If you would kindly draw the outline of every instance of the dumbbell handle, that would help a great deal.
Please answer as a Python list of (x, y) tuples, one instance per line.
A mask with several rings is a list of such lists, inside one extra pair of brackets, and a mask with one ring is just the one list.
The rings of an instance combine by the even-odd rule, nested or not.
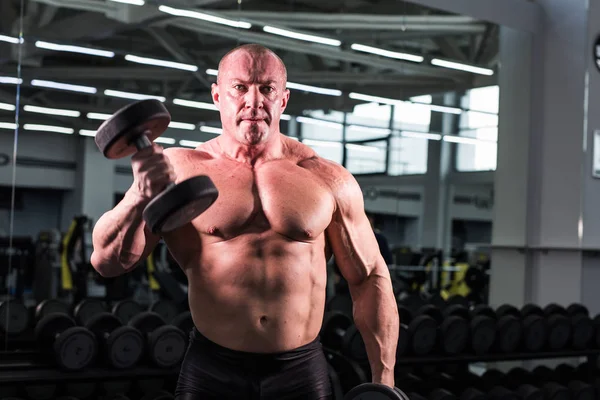
[[(152, 142), (148, 139), (148, 135), (151, 131), (148, 131), (136, 136), (133, 141), (133, 143), (139, 151), (140, 150), (145, 149), (145, 148), (152, 147)], [(174, 182), (169, 182), (165, 187), (163, 190), (165, 190), (176, 185), (175, 184)]]

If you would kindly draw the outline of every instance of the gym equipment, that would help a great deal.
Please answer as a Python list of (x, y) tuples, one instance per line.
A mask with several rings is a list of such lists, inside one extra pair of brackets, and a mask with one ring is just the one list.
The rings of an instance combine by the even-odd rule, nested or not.
[(468, 319), (456, 313), (451, 312), (454, 307), (461, 307), (459, 306), (451, 306), (447, 308), (443, 312), (438, 308), (432, 305), (425, 305), (418, 310), (417, 314), (429, 316), (435, 320), (437, 332), (436, 334), (437, 350), (443, 354), (455, 355), (463, 352), (467, 346), (467, 342), (469, 337), (469, 330)]
[(556, 309), (551, 306), (546, 312), (539, 306), (532, 304), (527, 304), (520, 310), (524, 318), (531, 315), (536, 315), (544, 319), (547, 331), (546, 343), (545, 344), (549, 349), (554, 351), (564, 349), (568, 344), (571, 334), (571, 323), (567, 317), (559, 313), (555, 313)]
[(364, 383), (349, 391), (344, 397), (344, 400), (384, 400), (388, 399), (409, 400), (408, 396), (398, 388), (394, 388), (384, 385), (372, 383)]
[(179, 310), (176, 304), (169, 300), (161, 299), (163, 300), (158, 300), (153, 302), (150, 306), (148, 310), (149, 311), (155, 312), (161, 316), (165, 321), (165, 322), (169, 323), (179, 314)]
[(351, 319), (341, 312), (325, 312), (321, 332), (321, 338), (323, 345), (335, 350), (339, 350), (343, 354), (360, 363), (368, 361), (366, 350), (362, 337)]
[(444, 311), (444, 315), (448, 316), (452, 315), (463, 318), (468, 324), (468, 333), (470, 350), (477, 355), (486, 354), (490, 351), (496, 339), (496, 321), (488, 315), (483, 314), (483, 309), (477, 309), (478, 313), (473, 313), (469, 311), (469, 309), (460, 304), (455, 304), (447, 307)]
[(112, 313), (120, 319), (123, 324), (127, 324), (132, 318), (144, 311), (142, 307), (136, 301), (129, 299), (119, 301), (113, 305), (112, 309)]
[[(148, 99), (135, 102), (118, 110), (115, 114), (101, 124), (95, 137), (96, 144), (105, 157), (111, 159), (124, 158), (138, 151), (152, 146), (152, 142), (166, 130), (171, 120), (171, 116), (165, 107), (159, 100)], [(169, 183), (163, 191), (148, 203), (143, 212), (143, 217), (150, 230), (155, 233), (171, 231), (188, 223), (205, 211), (215, 202), (218, 196), (218, 191), (208, 176), (196, 176), (178, 183)]]
[(177, 316), (171, 321), (171, 325), (172, 325), (180, 329), (186, 336), (186, 347), (189, 342), (190, 335), (195, 325), (190, 311), (186, 311), (181, 313)]
[(16, 336), (21, 334), (27, 330), (30, 324), (29, 312), (22, 302), (17, 300), (7, 300), (3, 301), (0, 301), (0, 336), (4, 335), (11, 336)]
[(142, 333), (138, 330), (130, 326), (124, 325), (121, 322), (115, 315), (107, 312), (101, 312), (94, 315), (87, 315), (81, 319), (82, 324), (94, 334), (100, 346), (100, 350), (103, 358), (108, 365), (117, 369), (124, 369), (131, 368), (139, 362), (143, 354), (144, 346), (144, 339)]
[(322, 347), (329, 366), (334, 369), (337, 374), (343, 393), (348, 393), (353, 388), (363, 383), (367, 383), (368, 381), (367, 375), (365, 371), (358, 363), (336, 351), (330, 349), (326, 347)]
[(76, 326), (75, 320), (68, 315), (59, 313), (50, 313), (42, 318), (37, 324), (35, 328), (35, 336), (40, 349), (53, 355), (58, 365), (67, 370), (80, 370), (86, 367), (92, 363), (96, 356), (98, 344), (95, 335), (89, 330), (83, 327)]
[(493, 350), (503, 353), (511, 353), (517, 350), (521, 342), (523, 329), (521, 324), (521, 320), (513, 315), (509, 314), (499, 315), (489, 306), (480, 304), (472, 308), (470, 313), (473, 318), (480, 316), (487, 316), (495, 321), (496, 331), (495, 340), (492, 347)]
[(352, 300), (349, 294), (343, 293), (338, 293), (329, 299), (326, 305), (326, 311), (337, 311), (342, 313), (350, 318), (353, 318), (353, 305)]
[(570, 339), (568, 342), (568, 347), (579, 350), (587, 348), (591, 341), (594, 335), (594, 328), (592, 320), (589, 316), (589, 312), (586, 307), (580, 304), (572, 304), (566, 308), (554, 303), (548, 305), (543, 309), (546, 316), (559, 315), (566, 317), (570, 322), (571, 332)]
[(543, 377), (538, 374), (537, 375), (520, 367), (518, 367), (510, 370), (506, 375), (506, 381), (508, 386), (517, 386), (521, 384), (526, 383), (538, 388), (544, 393), (544, 398), (563, 400), (570, 400), (570, 394), (569, 389), (560, 384), (549, 379), (549, 377)]
[(595, 398), (594, 387), (579, 380), (574, 379), (575, 377), (569, 373), (570, 369), (566, 364), (561, 367), (553, 370), (545, 366), (539, 366), (533, 369), (531, 374), (536, 378), (538, 382), (545, 381), (554, 381), (562, 385), (569, 390), (572, 397), (572, 399), (583, 400), (592, 400)]
[(94, 316), (103, 312), (106, 312), (107, 308), (104, 302), (98, 299), (93, 299), (85, 299), (79, 302), (74, 308), (73, 315), (78, 322), (83, 326), (88, 321)]
[(185, 334), (178, 328), (174, 326), (166, 324), (162, 317), (156, 313), (152, 312), (144, 312), (139, 314), (129, 321), (128, 325), (137, 329), (146, 337), (146, 342), (149, 352), (149, 357), (153, 364), (161, 368), (171, 368), (181, 363), (185, 354), (187, 342)]
[(68, 304), (62, 301), (54, 299), (46, 299), (37, 304), (35, 311), (35, 317), (36, 321), (40, 320), (44, 317), (54, 313), (69, 315), (70, 311)]
[(520, 320), (522, 329), (521, 340), (521, 346), (525, 351), (532, 352), (538, 352), (543, 348), (547, 338), (547, 332), (544, 319), (540, 315), (534, 314), (524, 314), (517, 308), (511, 305), (502, 305), (496, 309), (496, 315), (499, 319), (509, 315)]
[[(406, 307), (399, 305), (398, 310), (401, 322), (400, 332), (400, 336), (405, 337), (406, 342), (401, 342), (400, 337), (397, 352), (400, 351), (404, 354), (412, 354), (416, 356), (422, 356), (430, 354), (434, 349), (438, 340), (437, 333), (438, 322), (430, 316), (425, 314), (413, 316), (413, 313)], [(406, 326), (403, 329), (402, 325)]]

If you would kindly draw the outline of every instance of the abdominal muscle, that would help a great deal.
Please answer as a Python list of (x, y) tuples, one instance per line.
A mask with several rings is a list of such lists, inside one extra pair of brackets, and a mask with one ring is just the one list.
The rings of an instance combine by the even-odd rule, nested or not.
[(187, 247), (185, 255), (178, 253), (177, 245), (169, 246), (174, 257), (183, 267), (188, 279), (188, 297), (190, 309), (196, 327), (200, 333), (219, 345), (235, 350), (262, 353), (279, 352), (294, 349), (313, 341), (317, 336), (321, 327), (325, 300), (326, 272), (326, 263), (323, 237), (307, 242), (294, 241), (271, 231), (260, 235), (243, 235), (230, 240), (202, 244), (202, 251), (192, 255)]

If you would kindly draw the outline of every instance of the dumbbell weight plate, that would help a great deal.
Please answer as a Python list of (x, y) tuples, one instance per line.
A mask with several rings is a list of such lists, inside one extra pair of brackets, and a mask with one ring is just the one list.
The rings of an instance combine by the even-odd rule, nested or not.
[(342, 345), (343, 353), (345, 354), (354, 360), (361, 363), (368, 361), (368, 357), (363, 339), (360, 333), (355, 325), (351, 325), (346, 331), (344, 336), (342, 339)]
[(364, 383), (352, 389), (345, 395), (344, 400), (409, 400), (407, 395), (397, 388), (392, 388), (388, 386), (379, 384), (369, 383)]
[(440, 327), (441, 333), (442, 347), (445, 353), (453, 355), (462, 353), (466, 347), (469, 334), (469, 329), (468, 320), (463, 314), (462, 309), (467, 310), (463, 306), (457, 305), (452, 305), (444, 310), (444, 317)]
[(571, 327), (570, 322), (566, 316), (557, 314), (554, 314), (547, 317), (547, 324), (549, 333), (548, 336), (548, 344), (551, 350), (560, 350), (564, 348), (567, 344), (571, 336)]
[(470, 323), (471, 329), (471, 346), (475, 354), (484, 354), (488, 352), (495, 342), (496, 334), (496, 321), (488, 316), (482, 315), (477, 315), (472, 318)]
[(425, 315), (419, 315), (412, 320), (409, 325), (409, 330), (412, 341), (411, 352), (418, 356), (428, 355), (435, 347), (437, 336), (437, 322), (429, 316)]
[(76, 319), (81, 325), (85, 325), (92, 317), (106, 311), (106, 306), (101, 300), (97, 299), (84, 299), (75, 306), (73, 314)]
[(594, 335), (594, 328), (592, 320), (587, 316), (583, 314), (578, 314), (571, 317), (571, 323), (572, 331), (571, 344), (574, 349), (581, 350), (586, 349), (590, 344)]
[(85, 326), (98, 337), (103, 337), (105, 333), (108, 333), (103, 353), (112, 367), (119, 369), (123, 369), (130, 368), (139, 362), (142, 356), (144, 348), (144, 338), (138, 330), (129, 326), (123, 326), (117, 317), (107, 312), (103, 312), (91, 318)]
[(411, 337), (410, 336), (410, 332), (407, 325), (401, 322), (399, 332), (398, 342), (396, 350), (396, 357), (399, 358), (407, 353), (410, 346)]
[(338, 311), (351, 318), (353, 314), (353, 303), (350, 295), (341, 294), (337, 294), (328, 300), (327, 305), (327, 311)]
[[(40, 320), (36, 326), (35, 333), (38, 342), (43, 349), (53, 349), (57, 363), (63, 368), (69, 370), (79, 370), (84, 368), (90, 364), (95, 358), (97, 350), (97, 341), (93, 334), (88, 330), (82, 327), (76, 327), (73, 319), (66, 315), (62, 314), (50, 314)], [(55, 337), (56, 333), (60, 333), (59, 336)]]
[(0, 302), (0, 334), (14, 335), (18, 335), (24, 332), (27, 328), (29, 324), (29, 311), (20, 301), (10, 300)]
[(344, 333), (352, 324), (352, 320), (346, 315), (340, 312), (335, 311), (325, 312), (321, 332), (322, 340), (324, 344), (332, 349), (339, 350), (342, 348), (342, 340)]
[(115, 304), (112, 309), (112, 313), (117, 316), (122, 323), (125, 324), (129, 323), (129, 321), (137, 315), (143, 312), (142, 307), (138, 303), (133, 300), (123, 300), (116, 303)]
[(36, 320), (39, 320), (48, 315), (54, 313), (64, 314), (69, 315), (69, 309), (68, 305), (61, 301), (53, 299), (46, 299), (41, 302), (36, 306), (35, 313)]
[(172, 325), (180, 329), (187, 335), (189, 335), (195, 325), (190, 311), (185, 311), (178, 315), (172, 320), (171, 325)]
[(543, 391), (536, 387), (529, 384), (522, 384), (517, 387), (516, 392), (521, 398), (523, 400), (544, 400), (544, 395)]
[(186, 350), (187, 343), (186, 336), (183, 332), (174, 326), (164, 325), (153, 331), (149, 336), (148, 344), (153, 362), (158, 366), (162, 368), (171, 368), (180, 364), (184, 357)]
[(179, 313), (177, 306), (173, 302), (168, 300), (162, 299), (163, 300), (158, 300), (154, 302), (150, 305), (149, 311), (155, 312), (161, 316), (165, 322), (170, 323)]

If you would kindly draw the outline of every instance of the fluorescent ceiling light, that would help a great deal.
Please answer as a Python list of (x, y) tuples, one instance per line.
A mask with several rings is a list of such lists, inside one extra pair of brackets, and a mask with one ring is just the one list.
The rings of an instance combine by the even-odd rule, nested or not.
[(111, 117), (111, 115), (109, 114), (97, 113), (91, 112), (93, 113), (87, 113), (86, 117), (89, 119), (98, 120), (105, 120)]
[(400, 134), (402, 137), (411, 138), (423, 139), (430, 140), (437, 140), (437, 141), (441, 140), (442, 136), (441, 134), (429, 133), (424, 132), (408, 131), (401, 131)]
[(347, 127), (349, 130), (365, 132), (377, 133), (382, 135), (386, 135), (390, 133), (390, 129), (385, 128), (369, 127), (357, 125), (350, 125)]
[(203, 109), (210, 110), (218, 110), (218, 109), (213, 103), (203, 102), (194, 101), (179, 99), (177, 99), (177, 98), (173, 100), (173, 104), (186, 107)]
[(400, 105), (406, 104), (417, 105), (426, 108), (431, 111), (443, 112), (444, 113), (461, 114), (463, 110), (459, 108), (453, 107), (443, 106), (409, 101), (405, 101), (364, 94), (352, 92), (348, 95), (352, 99), (381, 104)]
[(17, 110), (16, 109), (15, 105), (10, 104), (6, 103), (0, 103), (0, 110), (13, 111)]
[(303, 123), (324, 126), (329, 127), (337, 129), (342, 129), (343, 125), (340, 123), (329, 121), (312, 118), (300, 116), (295, 119), (299, 122)]
[(474, 144), (472, 145), (487, 143), (496, 143), (495, 141), (478, 139), (477, 138), (458, 136), (449, 135), (445, 135), (443, 138), (444, 141), (449, 142), (463, 144)]
[(114, 52), (83, 47), (77, 46), (56, 44), (43, 41), (36, 41), (35, 46), (39, 48), (57, 51), (78, 53), (90, 55), (100, 56), (102, 57), (113, 58), (115, 54)]
[(207, 133), (218, 134), (222, 134), (222, 128), (213, 127), (207, 126), (201, 126), (200, 129), (200, 131)]
[(474, 66), (440, 59), (435, 58), (431, 60), (431, 64), (437, 66), (452, 69), (475, 73), (478, 74), (490, 76), (494, 74), (494, 71), (491, 69), (479, 67)]
[(218, 74), (218, 70), (216, 69), (208, 69), (205, 71), (207, 75), (217, 76)]
[(366, 152), (374, 152), (376, 153), (384, 150), (384, 149), (376, 147), (363, 145), (354, 144), (348, 143), (350, 144), (346, 144), (346, 148), (349, 149)]
[(242, 21), (236, 21), (216, 16), (195, 11), (186, 10), (178, 9), (163, 5), (159, 6), (159, 11), (169, 14), (177, 16), (193, 18), (215, 23), (243, 29), (248, 29), (252, 27), (252, 24)]
[(270, 26), (264, 26), (263, 31), (273, 34), (300, 40), (333, 46), (341, 46), (341, 41), (334, 39), (326, 38), (318, 36), (308, 34), (300, 33), (278, 28)]
[(158, 66), (177, 69), (195, 72), (198, 71), (198, 67), (194, 65), (187, 64), (176, 62), (156, 59), (144, 57), (128, 54), (124, 58), (128, 61), (141, 64)]
[(350, 46), (354, 50), (382, 56), (390, 58), (405, 60), (419, 63), (424, 61), (424, 57), (405, 53), (386, 50), (374, 47), (354, 43)]
[(53, 132), (67, 134), (72, 134), (74, 133), (74, 129), (70, 128), (55, 126), (35, 124), (25, 124), (24, 127), (25, 130), (27, 130), (45, 132)]
[(134, 5), (139, 6), (143, 6), (145, 3), (145, 1), (143, 0), (109, 0), (111, 1), (126, 4)]
[(179, 143), (181, 146), (190, 147), (196, 147), (205, 142), (186, 140), (180, 140)]
[(412, 104), (416, 104), (418, 105), (425, 106), (431, 110), (432, 111), (434, 111), (444, 113), (449, 113), (458, 115), (462, 114), (463, 110), (459, 108), (446, 106), (437, 105), (422, 103), (418, 103), (412, 102)]
[(287, 121), (291, 120), (291, 116), (287, 114), (282, 114), (280, 117), (281, 120), (285, 120)]
[(109, 96), (135, 100), (154, 99), (158, 100), (162, 102), (166, 101), (166, 98), (161, 96), (148, 95), (128, 92), (119, 91), (115, 90), (108, 89), (104, 91), (105, 95)]
[(326, 95), (335, 96), (340, 96), (343, 94), (340, 90), (324, 88), (313, 86), (296, 83), (290, 82), (286, 83), (287, 88), (309, 92)]
[(23, 107), (24, 111), (43, 114), (53, 115), (58, 116), (73, 117), (75, 118), (80, 117), (81, 113), (78, 111), (52, 108), (42, 107), (31, 105), (26, 105)]
[(23, 82), (21, 78), (8, 77), (0, 76), (0, 83), (5, 84), (22, 84), (22, 82)]
[(193, 130), (197, 129), (195, 124), (178, 122), (171, 121), (168, 126), (169, 128), (187, 130)]
[(162, 137), (157, 137), (153, 142), (165, 144), (170, 144), (172, 145), (176, 143), (176, 140), (173, 138), (168, 137), (164, 137), (160, 136)]
[(83, 130), (79, 130), (79, 135), (91, 137), (95, 137), (97, 131), (93, 130), (89, 130), (81, 129)]
[(306, 139), (302, 140), (302, 144), (303, 143), (310, 146), (332, 147), (334, 147), (338, 148), (342, 146), (341, 142), (329, 141), (317, 140), (309, 139)]
[(0, 129), (15, 130), (17, 126), (15, 123), (12, 123), (0, 122)]
[[(4, 35), (0, 35), (0, 41), (9, 43), (14, 44), (18, 44), (19, 42), (19, 38), (15, 37), (8, 36)], [(25, 39), (21, 39), (21, 43), (23, 43)]]
[(50, 88), (60, 90), (72, 91), (76, 92), (92, 94), (96, 94), (97, 90), (96, 88), (92, 87), (77, 85), (68, 84), (50, 81), (33, 79), (35, 80), (30, 81), (33, 86)]

